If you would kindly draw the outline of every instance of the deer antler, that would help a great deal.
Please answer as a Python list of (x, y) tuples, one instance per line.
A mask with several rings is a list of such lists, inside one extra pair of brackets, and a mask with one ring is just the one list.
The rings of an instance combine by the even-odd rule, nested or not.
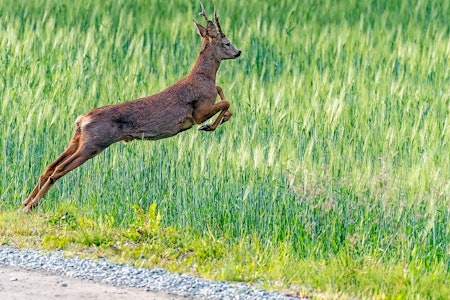
[(207, 23), (207, 31), (209, 36), (212, 37), (217, 37), (217, 29), (213, 22), (210, 20), (209, 20), (207, 16), (203, 5), (202, 2), (200, 2), (202, 10), (199, 14), (200, 15), (204, 17)]
[(211, 22), (208, 18), (207, 16), (203, 5), (202, 2), (200, 2), (202, 11), (198, 14), (202, 16), (203, 16), (207, 22)]
[(214, 9), (214, 16), (216, 24), (216, 25), (221, 36), (223, 37), (225, 36), (222, 31), (219, 21), (216, 11), (216, 9)]

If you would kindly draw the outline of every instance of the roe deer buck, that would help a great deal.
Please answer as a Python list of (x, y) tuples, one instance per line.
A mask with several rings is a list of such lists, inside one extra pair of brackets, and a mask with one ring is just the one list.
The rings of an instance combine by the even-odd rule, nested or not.
[[(221, 88), (215, 84), (217, 71), (222, 60), (238, 58), (242, 52), (233, 46), (222, 31), (216, 12), (214, 12), (215, 24), (206, 15), (203, 5), (201, 5), (202, 10), (201, 14), (207, 22), (206, 28), (194, 21), (202, 40), (201, 50), (189, 74), (171, 86), (156, 94), (146, 97), (114, 105), (110, 105), (94, 109), (78, 117), (75, 122), (75, 132), (69, 144), (59, 157), (49, 165), (39, 179), (37, 184), (21, 207), (24, 211), (28, 212), (34, 209), (50, 188), (58, 179), (96, 155), (112, 144), (122, 140), (127, 141), (138, 139), (156, 140), (173, 136), (190, 128), (195, 124), (201, 124), (220, 112), (214, 123), (201, 126), (198, 130), (213, 131), (221, 124), (229, 120), (232, 114), (229, 109), (230, 103), (226, 100)], [(221, 101), (215, 102), (218, 94)]]

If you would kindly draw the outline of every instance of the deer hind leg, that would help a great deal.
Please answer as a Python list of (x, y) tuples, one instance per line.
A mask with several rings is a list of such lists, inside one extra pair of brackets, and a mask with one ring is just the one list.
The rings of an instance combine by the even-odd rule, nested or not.
[(31, 211), (37, 206), (39, 202), (45, 195), (55, 182), (66, 174), (79, 166), (102, 151), (105, 148), (101, 147), (88, 147), (84, 145), (80, 144), (77, 150), (63, 161), (56, 165), (53, 170), (52, 174), (48, 176), (46, 180), (34, 196), (24, 207), (24, 211)]
[(29, 195), (23, 202), (21, 208), (26, 207), (35, 197), (41, 189), (41, 188), (52, 174), (54, 173), (56, 167), (64, 161), (75, 153), (78, 147), (79, 139), (79, 133), (75, 133), (67, 148), (60, 154), (60, 156), (47, 166), (43, 174), (41, 174), (36, 185), (32, 191)]

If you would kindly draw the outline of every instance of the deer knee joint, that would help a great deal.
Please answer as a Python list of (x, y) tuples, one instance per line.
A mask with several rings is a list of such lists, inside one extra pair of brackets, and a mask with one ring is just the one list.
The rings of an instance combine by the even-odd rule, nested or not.
[(231, 110), (227, 110), (224, 115), (222, 120), (221, 124), (229, 120), (233, 114), (232, 114)]
[(51, 184), (54, 184), (57, 180), (59, 178), (57, 178), (53, 175), (48, 178), (48, 182)]

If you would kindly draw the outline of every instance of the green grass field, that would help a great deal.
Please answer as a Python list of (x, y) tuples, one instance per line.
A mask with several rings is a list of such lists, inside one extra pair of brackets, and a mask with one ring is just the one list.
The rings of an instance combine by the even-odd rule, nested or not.
[[(136, 253), (125, 250), (128, 239), (143, 245), (138, 255), (152, 262), (134, 262), (141, 265), (161, 265), (173, 270), (190, 271), (210, 278), (257, 282), (271, 288), (318, 296), (320, 291), (343, 296), (444, 299), (450, 297), (450, 29), (450, 1), (268, 1), (228, 1), (215, 3), (225, 33), (243, 54), (239, 59), (222, 62), (217, 81), (232, 105), (233, 118), (213, 133), (191, 130), (166, 140), (114, 144), (101, 154), (55, 183), (35, 215), (19, 217), (14, 212), (34, 186), (41, 171), (65, 148), (73, 132), (75, 117), (95, 107), (122, 102), (158, 92), (187, 74), (200, 48), (200, 39), (191, 19), (201, 22), (199, 1), (104, 1), (8, 0), (0, 2), (0, 230), (0, 243), (26, 245), (31, 235), (39, 235), (38, 247), (67, 249), (93, 247), (99, 251), (113, 244), (121, 260), (135, 259)], [(213, 3), (204, 2), (207, 11), (212, 15)], [(46, 229), (38, 230), (27, 222), (36, 222)]]

